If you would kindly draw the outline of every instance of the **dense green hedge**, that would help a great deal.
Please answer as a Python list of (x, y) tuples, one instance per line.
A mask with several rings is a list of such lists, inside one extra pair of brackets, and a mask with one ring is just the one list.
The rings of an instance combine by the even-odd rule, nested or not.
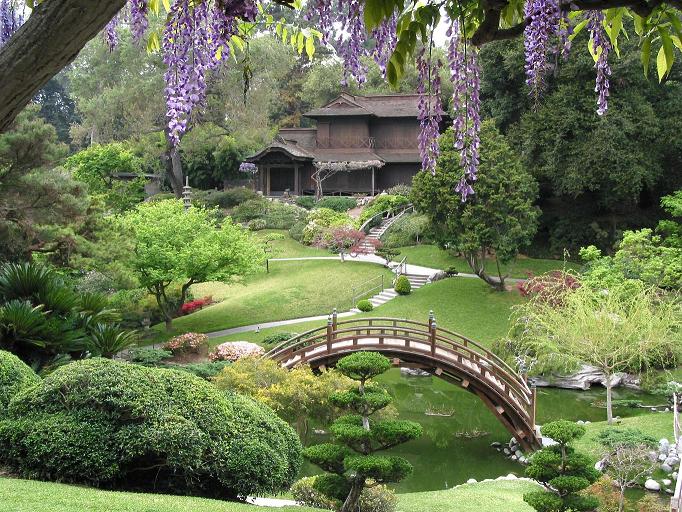
[(232, 497), (279, 491), (288, 488), (297, 474), (301, 463), (301, 445), (296, 433), (270, 409), (246, 397), (222, 392), (209, 383), (186, 372), (160, 369), (102, 359), (91, 359), (70, 364), (57, 370), (39, 385), (10, 401), (6, 419), (0, 421), (0, 462), (22, 475), (40, 479), (65, 481), (110, 487), (223, 497)]
[(41, 381), (35, 372), (15, 355), (6, 351), (0, 351), (0, 418), (12, 398), (21, 391)]

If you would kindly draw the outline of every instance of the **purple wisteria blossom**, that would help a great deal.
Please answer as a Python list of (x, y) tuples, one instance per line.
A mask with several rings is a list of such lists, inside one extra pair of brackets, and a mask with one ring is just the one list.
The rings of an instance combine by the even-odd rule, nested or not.
[(168, 127), (168, 137), (173, 145), (177, 145), (182, 135), (186, 130), (189, 119), (194, 109), (202, 105), (205, 98), (206, 84), (206, 72), (212, 65), (208, 35), (208, 9), (206, 1), (192, 6), (190, 0), (176, 0), (172, 7), (164, 32), (163, 46), (164, 62), (168, 67), (165, 74)]
[(461, 196), (463, 201), (474, 192), (472, 184), (477, 178), (479, 161), (480, 133), (481, 122), (480, 115), (480, 68), (478, 64), (478, 54), (476, 49), (468, 46), (460, 31), (460, 24), (458, 20), (453, 20), (445, 35), (449, 38), (448, 55), (448, 63), (450, 70), (450, 76), (453, 83), (453, 106), (454, 116), (453, 125), (455, 141), (454, 146), (460, 153), (460, 164), (463, 170), (462, 176), (455, 189)]
[(423, 48), (417, 56), (418, 86), (419, 99), (418, 108), (418, 118), (420, 122), (420, 132), (418, 136), (418, 143), (422, 164), (422, 170), (429, 171), (435, 173), (437, 160), (440, 153), (438, 140), (439, 128), (443, 113), (441, 98), (441, 80), (439, 74), (442, 64), (440, 60), (433, 64), (430, 59), (425, 59), (425, 52)]
[(394, 13), (390, 18), (383, 20), (381, 24), (372, 31), (372, 36), (375, 40), (375, 46), (372, 52), (372, 56), (379, 67), (384, 78), (386, 75), (386, 67), (389, 59), (394, 49), (397, 42), (397, 26), (398, 16)]
[(148, 27), (148, 5), (147, 0), (129, 0), (130, 14), (130, 24), (133, 40), (136, 44), (140, 43)]
[(255, 174), (258, 170), (257, 166), (255, 164), (248, 162), (242, 162), (239, 167), (239, 171), (244, 173)]
[(341, 30), (338, 37), (337, 44), (339, 52), (343, 58), (344, 70), (343, 86), (348, 86), (348, 77), (353, 77), (359, 86), (366, 82), (366, 75), (367, 71), (366, 67), (362, 62), (361, 58), (367, 54), (365, 47), (366, 37), (366, 33), (363, 22), (364, 10), (364, 2), (361, 0), (339, 0), (338, 5), (339, 11), (342, 12), (347, 8), (347, 16), (340, 16), (336, 19), (341, 22)]
[(595, 90), (598, 94), (597, 103), (597, 113), (601, 116), (608, 110), (609, 82), (609, 78), (611, 71), (608, 61), (608, 56), (611, 49), (611, 44), (609, 41), (603, 26), (604, 14), (598, 10), (590, 10), (588, 13), (588, 25), (593, 51), (597, 56), (595, 67), (597, 71)]
[(14, 4), (11, 0), (0, 0), (0, 46), (3, 46), (11, 37), (14, 33), (23, 23), (23, 16), (18, 11)]
[(311, 22), (317, 15), (318, 19), (317, 27), (322, 34), (322, 39), (323, 43), (328, 44), (333, 40), (333, 35), (334, 29), (333, 25), (334, 21), (333, 8), (334, 0), (311, 0), (309, 3), (309, 8), (304, 15), (304, 19)]
[(529, 21), (524, 31), (525, 67), (527, 78), (526, 82), (531, 89), (531, 93), (537, 101), (545, 85), (544, 78), (550, 67), (548, 60), (548, 55), (550, 48), (550, 40), (559, 30), (560, 14), (558, 0), (527, 0), (525, 8), (525, 16)]
[(118, 36), (116, 30), (118, 26), (119, 20), (119, 16), (117, 13), (108, 23), (105, 28), (102, 34), (105, 42), (110, 52), (114, 50), (118, 44)]

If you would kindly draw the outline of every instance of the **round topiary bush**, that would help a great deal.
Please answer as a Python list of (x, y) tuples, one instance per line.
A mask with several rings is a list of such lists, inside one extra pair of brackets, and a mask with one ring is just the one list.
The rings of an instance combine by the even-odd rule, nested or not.
[(366, 299), (358, 302), (356, 306), (360, 311), (364, 312), (368, 312), (373, 310), (374, 308), (373, 304), (370, 301)]
[(11, 399), (21, 391), (34, 385), (39, 383), (41, 379), (35, 372), (15, 355), (6, 351), (0, 351), (0, 416), (7, 407)]
[(396, 280), (394, 285), (394, 289), (398, 294), (403, 295), (407, 295), (411, 293), (411, 284), (408, 278), (404, 275), (400, 275)]
[(69, 364), (58, 369), (40, 383), (11, 400), (6, 416), (0, 423), (0, 462), (19, 474), (39, 479), (65, 481), (106, 487), (199, 495), (227, 498), (280, 491), (288, 488), (296, 476), (301, 465), (301, 445), (296, 432), (269, 408), (241, 395), (223, 392), (208, 382), (186, 372), (161, 369), (103, 359), (90, 359)]

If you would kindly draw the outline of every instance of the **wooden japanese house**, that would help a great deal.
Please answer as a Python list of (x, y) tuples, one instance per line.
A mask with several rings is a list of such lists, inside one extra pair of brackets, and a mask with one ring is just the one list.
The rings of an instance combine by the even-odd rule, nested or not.
[(417, 138), (419, 131), (418, 109), (419, 95), (390, 95), (360, 96), (343, 93), (325, 106), (306, 112), (305, 116), (315, 121), (315, 128), (282, 128), (272, 143), (246, 160), (258, 166), (257, 183), (258, 189), (268, 196), (282, 195), (286, 191), (293, 195), (313, 194), (316, 187), (315, 171), (321, 166), (333, 162), (344, 164), (347, 170), (327, 177), (321, 185), (325, 194), (375, 194), (395, 184), (410, 184), (413, 176), (421, 169)]

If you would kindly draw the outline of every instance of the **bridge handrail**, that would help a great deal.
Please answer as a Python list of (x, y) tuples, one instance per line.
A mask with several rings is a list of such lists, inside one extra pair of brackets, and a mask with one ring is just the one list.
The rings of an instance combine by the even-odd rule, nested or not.
[[(297, 342), (303, 340), (307, 341), (312, 338), (312, 334), (317, 331), (324, 331), (326, 336), (327, 325), (325, 325), (320, 327), (314, 328), (299, 334), (293, 337), (283, 341), (271, 348), (264, 356), (269, 357), (275, 353), (281, 351), (281, 349), (288, 345), (293, 345), (299, 343)], [(405, 319), (401, 319), (390, 317), (373, 317), (371, 318), (353, 319), (337, 322), (336, 326), (354, 322), (381, 321), (391, 321), (407, 323), (422, 326), (426, 325), (416, 321)], [(329, 320), (331, 322), (331, 315)]]
[[(335, 340), (343, 340), (346, 333), (355, 333), (366, 329), (368, 336), (371, 331), (387, 330), (395, 333), (400, 332), (404, 334), (416, 334), (422, 336), (424, 341), (431, 343), (430, 325), (412, 320), (387, 317), (362, 318), (343, 320), (332, 324), (331, 316), (328, 325), (307, 331), (280, 343), (267, 353), (265, 357), (275, 357), (297, 346), (307, 346), (327, 337), (329, 328), (333, 327), (331, 333)], [(518, 392), (527, 396), (531, 395), (531, 390), (527, 383), (504, 361), (495, 354), (475, 341), (458, 333), (437, 326), (435, 340), (470, 354), (469, 358), (483, 360), (495, 367), (496, 372), (500, 373), (504, 380)], [(464, 341), (463, 345), (442, 334)], [(379, 322), (389, 322), (393, 325), (383, 324)], [(362, 328), (356, 325), (362, 323)]]

